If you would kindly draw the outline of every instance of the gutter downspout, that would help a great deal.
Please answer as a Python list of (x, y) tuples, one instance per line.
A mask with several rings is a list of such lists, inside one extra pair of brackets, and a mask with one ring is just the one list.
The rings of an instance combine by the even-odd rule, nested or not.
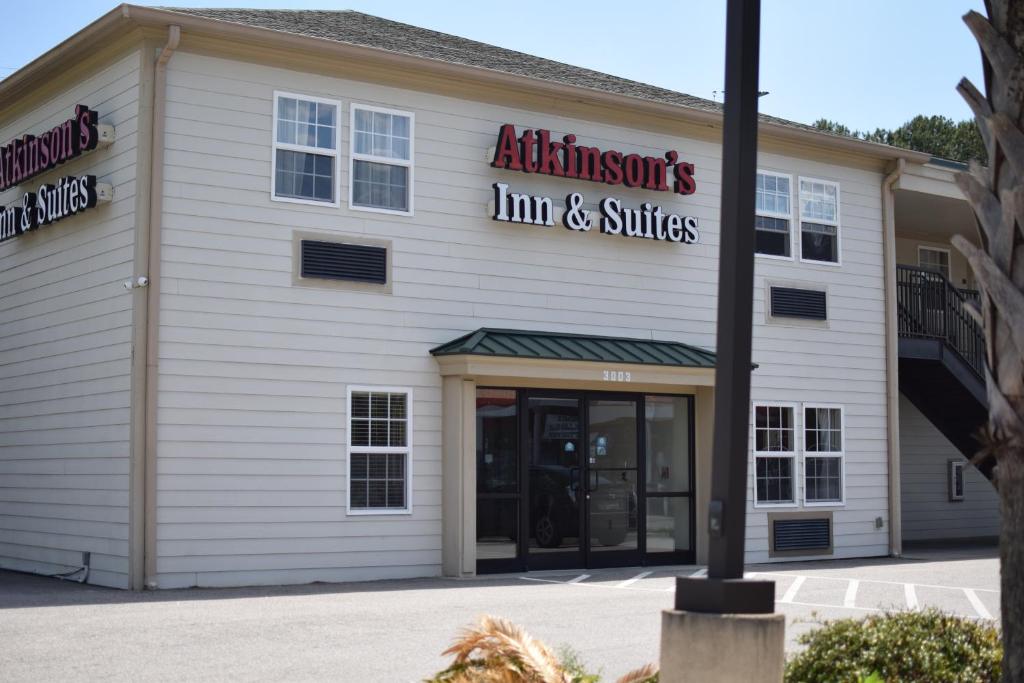
[(896, 558), (902, 555), (901, 481), (899, 426), (899, 379), (897, 311), (895, 220), (895, 205), (894, 186), (905, 170), (906, 160), (899, 158), (892, 172), (887, 175), (882, 184), (884, 285), (885, 297), (886, 398), (887, 408), (888, 465), (889, 531), (890, 554)]
[(165, 119), (166, 115), (166, 67), (180, 41), (180, 27), (172, 24), (168, 29), (168, 40), (155, 63), (151, 166), (151, 191), (149, 225), (147, 309), (145, 442), (145, 538), (144, 542), (145, 588), (157, 589), (156, 535), (157, 527), (157, 410), (159, 363), (159, 307), (161, 256)]

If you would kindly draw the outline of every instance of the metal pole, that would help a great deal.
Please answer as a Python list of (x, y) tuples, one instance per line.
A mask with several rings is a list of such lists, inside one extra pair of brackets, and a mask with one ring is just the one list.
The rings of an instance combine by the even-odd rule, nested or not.
[(723, 134), (723, 156), (721, 202), (721, 232), (718, 293), (717, 354), (711, 500), (718, 520), (712, 520), (708, 574), (711, 578), (743, 578), (750, 389), (756, 171), (760, 0), (729, 0), (726, 39), (726, 92)]
[(676, 609), (711, 612), (756, 613), (774, 611), (774, 583), (761, 581), (743, 581), (749, 426), (754, 245), (755, 187), (757, 155), (757, 125), (760, 0), (729, 0), (727, 7), (725, 97), (724, 108), (716, 371), (711, 502), (709, 512), (709, 533), (710, 537), (708, 579), (697, 581), (677, 579)]

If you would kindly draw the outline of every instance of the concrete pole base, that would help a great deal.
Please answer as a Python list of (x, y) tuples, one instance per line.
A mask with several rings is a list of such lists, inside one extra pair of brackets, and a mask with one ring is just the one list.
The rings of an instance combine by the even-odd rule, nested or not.
[(660, 648), (660, 683), (782, 683), (784, 670), (785, 618), (780, 614), (716, 614), (669, 610), (663, 610), (662, 615), (662, 628)]

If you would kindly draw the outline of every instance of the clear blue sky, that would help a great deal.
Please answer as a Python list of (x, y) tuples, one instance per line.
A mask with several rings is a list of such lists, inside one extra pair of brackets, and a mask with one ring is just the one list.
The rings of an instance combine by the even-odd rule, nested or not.
[[(771, 93), (760, 101), (762, 112), (808, 123), (824, 116), (858, 129), (893, 128), (917, 114), (940, 114), (958, 120), (971, 115), (953, 88), (966, 75), (981, 87), (979, 50), (960, 18), (968, 9), (982, 10), (982, 0), (762, 0), (761, 89)], [(164, 0), (160, 5), (353, 9), (709, 98), (722, 89), (725, 0), (678, 0), (674, 2), (628, 3), (606, 0), (431, 1), (427, 0), (225, 0), (218, 2)], [(8, 75), (114, 7), (110, 0), (51, 0), (47, 2), (3, 1), (18, 4), (17, 17), (0, 24), (0, 76)]]

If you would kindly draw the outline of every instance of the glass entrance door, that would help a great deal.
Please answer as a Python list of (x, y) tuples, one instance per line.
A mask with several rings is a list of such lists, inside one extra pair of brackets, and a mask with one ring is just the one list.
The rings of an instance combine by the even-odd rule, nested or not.
[(478, 572), (693, 563), (694, 559), (694, 405), (693, 396), (498, 388), (477, 388), (476, 547)]
[(527, 508), (527, 564), (529, 569), (584, 567), (583, 520), (583, 402), (580, 396), (527, 396), (523, 439), (527, 469), (527, 486), (529, 501)]
[(633, 397), (609, 398), (588, 398), (586, 409), (588, 444), (586, 466), (587, 489), (584, 496), (587, 513), (587, 567), (621, 566), (640, 563), (639, 505), (638, 492), (639, 436), (639, 400)]

